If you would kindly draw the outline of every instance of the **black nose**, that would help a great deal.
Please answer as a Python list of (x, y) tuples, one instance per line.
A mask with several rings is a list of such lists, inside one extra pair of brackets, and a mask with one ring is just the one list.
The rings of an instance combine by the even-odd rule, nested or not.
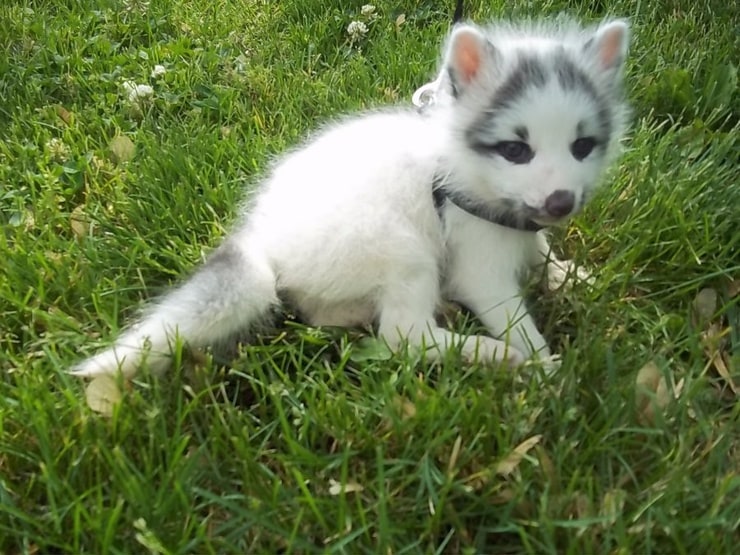
[(548, 214), (554, 217), (560, 218), (566, 216), (573, 210), (575, 203), (575, 195), (571, 191), (563, 190), (557, 190), (548, 196), (545, 202), (545, 209)]

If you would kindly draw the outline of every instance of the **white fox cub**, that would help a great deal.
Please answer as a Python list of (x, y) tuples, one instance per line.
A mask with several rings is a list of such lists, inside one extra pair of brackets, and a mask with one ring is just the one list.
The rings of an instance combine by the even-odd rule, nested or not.
[[(361, 115), (332, 126), (279, 161), (256, 193), (240, 224), (189, 279), (157, 301), (106, 350), (78, 364), (71, 372), (87, 377), (120, 372), (130, 377), (143, 365), (156, 372), (166, 369), (176, 338), (195, 348), (218, 346), (241, 336), (285, 305), (311, 325), (354, 326), (372, 324), (392, 348), (424, 348), (433, 359), (449, 348), (458, 348), (465, 359), (519, 364), (531, 357), (550, 357), (548, 346), (523, 305), (519, 281), (526, 269), (548, 263), (549, 279), (559, 283), (570, 266), (565, 262), (550, 259), (544, 228), (563, 222), (581, 208), (616, 152), (628, 118), (620, 86), (628, 42), (628, 24), (616, 19), (589, 30), (573, 24), (533, 24), (480, 27), (470, 24), (455, 25), (447, 41), (438, 79), (423, 90), (426, 101), (422, 109), (398, 108)], [(467, 306), (487, 328), (491, 336), (465, 336), (438, 326), (434, 313), (444, 298)]]

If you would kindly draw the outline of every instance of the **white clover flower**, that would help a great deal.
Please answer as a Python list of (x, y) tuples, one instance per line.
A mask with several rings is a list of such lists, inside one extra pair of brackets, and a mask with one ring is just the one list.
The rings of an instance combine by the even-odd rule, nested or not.
[(347, 28), (347, 32), (352, 40), (358, 40), (368, 32), (368, 29), (364, 22), (358, 21), (352, 21)]
[(361, 7), (361, 15), (367, 17), (368, 17), (372, 16), (375, 12), (376, 8), (374, 5), (370, 4), (366, 4)]
[(68, 160), (71, 154), (71, 150), (69, 146), (64, 143), (61, 139), (57, 138), (52, 138), (45, 144), (46, 148), (54, 159), (61, 162), (64, 162)]
[(291, 406), (290, 410), (292, 417), (292, 423), (294, 427), (299, 427), (302, 423), (305, 416), (305, 412), (306, 412), (304, 403), (300, 402), (299, 406)]
[(268, 387), (269, 392), (273, 395), (282, 397), (289, 396), (289, 392), (287, 388), (281, 383), (273, 382)]
[(98, 171), (112, 172), (115, 170), (115, 166), (110, 160), (106, 158), (102, 158), (94, 154), (93, 154), (90, 160), (90, 162), (93, 168)]
[(354, 481), (350, 480), (345, 483), (339, 482), (333, 479), (329, 479), (329, 495), (336, 496), (345, 493), (360, 492), (364, 491), (364, 486)]
[(248, 59), (246, 54), (242, 53), (234, 59), (234, 70), (238, 73), (243, 73), (247, 70), (248, 64)]
[(159, 77), (164, 75), (166, 72), (166, 68), (162, 65), (157, 64), (159, 65), (155, 65), (151, 72), (151, 77), (155, 79)]
[(138, 103), (152, 96), (155, 90), (151, 86), (142, 84), (137, 84), (132, 81), (127, 81), (123, 83), (123, 87), (126, 91), (128, 95), (128, 101), (133, 104)]
[(142, 14), (146, 13), (149, 8), (150, 1), (146, 0), (124, 0), (123, 5), (123, 11), (126, 13), (135, 13)]

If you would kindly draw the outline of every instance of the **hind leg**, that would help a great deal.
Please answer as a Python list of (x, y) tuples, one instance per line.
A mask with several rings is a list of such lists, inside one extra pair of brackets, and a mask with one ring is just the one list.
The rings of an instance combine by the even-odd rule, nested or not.
[(80, 363), (71, 370), (71, 374), (88, 377), (121, 373), (129, 378), (145, 363), (154, 372), (162, 372), (169, 364), (172, 343), (178, 338), (196, 348), (215, 345), (248, 328), (269, 313), (278, 302), (274, 275), (265, 258), (233, 240), (222, 245), (193, 276), (146, 311), (142, 319), (129, 328), (110, 348)]
[(521, 352), (499, 340), (482, 336), (467, 336), (449, 331), (437, 325), (434, 314), (439, 296), (437, 275), (434, 270), (426, 269), (411, 273), (394, 280), (386, 286), (379, 299), (379, 335), (384, 338), (394, 350), (405, 342), (414, 347), (425, 347), (427, 356), (432, 359), (439, 359), (443, 351), (452, 348), (459, 347), (464, 358), (470, 361), (490, 362), (494, 361), (505, 362), (513, 366), (523, 363), (524, 358)]

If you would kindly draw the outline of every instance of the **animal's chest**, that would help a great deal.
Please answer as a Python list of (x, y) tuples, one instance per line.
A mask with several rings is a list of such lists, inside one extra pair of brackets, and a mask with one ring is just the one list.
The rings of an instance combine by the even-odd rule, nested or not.
[(491, 288), (518, 282), (529, 269), (536, 258), (537, 242), (535, 233), (517, 231), (457, 212), (445, 214), (444, 230), (445, 240), (445, 253), (441, 263), (442, 287), (448, 292), (464, 288), (473, 281), (482, 284), (488, 283)]

